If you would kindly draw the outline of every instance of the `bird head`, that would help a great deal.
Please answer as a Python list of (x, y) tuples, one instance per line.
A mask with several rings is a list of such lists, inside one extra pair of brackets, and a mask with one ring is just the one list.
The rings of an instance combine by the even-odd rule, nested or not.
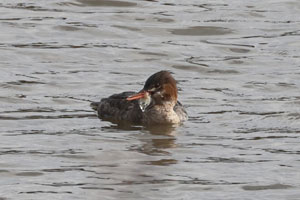
[(166, 71), (160, 71), (150, 76), (146, 81), (144, 86), (142, 90), (136, 94), (132, 95), (127, 98), (128, 101), (136, 100), (138, 99), (141, 110), (144, 111), (150, 104), (155, 105), (162, 105), (167, 102), (177, 102), (177, 88), (175, 79), (172, 76), (170, 72)]

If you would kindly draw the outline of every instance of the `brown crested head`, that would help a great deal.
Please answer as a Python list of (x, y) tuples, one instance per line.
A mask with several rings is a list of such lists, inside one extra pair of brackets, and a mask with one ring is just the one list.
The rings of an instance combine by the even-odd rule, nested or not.
[(156, 103), (160, 103), (163, 101), (177, 101), (177, 88), (175, 79), (172, 76), (170, 72), (166, 71), (160, 71), (150, 76), (146, 81), (143, 90), (149, 93), (154, 100), (156, 100)]
[(143, 89), (139, 92), (126, 98), (126, 100), (130, 101), (134, 100), (138, 100), (139, 105), (141, 109), (144, 112), (148, 107), (152, 107), (149, 105), (163, 105), (167, 103), (167, 104), (175, 106), (175, 105), (177, 101), (177, 91), (176, 82), (174, 78), (172, 76), (170, 72), (166, 71), (160, 71), (150, 76), (146, 81)]

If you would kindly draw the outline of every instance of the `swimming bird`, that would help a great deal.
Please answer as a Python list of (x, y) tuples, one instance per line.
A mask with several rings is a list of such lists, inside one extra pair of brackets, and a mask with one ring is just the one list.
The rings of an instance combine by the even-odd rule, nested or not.
[(112, 95), (107, 98), (103, 98), (100, 102), (92, 102), (91, 107), (96, 110), (99, 118), (117, 123), (127, 122), (133, 124), (151, 125), (158, 124), (178, 124), (184, 122), (188, 117), (187, 113), (181, 103), (177, 100), (178, 92), (175, 80), (169, 71), (159, 71), (149, 77), (146, 81), (142, 90), (137, 93), (133, 92), (124, 92)]

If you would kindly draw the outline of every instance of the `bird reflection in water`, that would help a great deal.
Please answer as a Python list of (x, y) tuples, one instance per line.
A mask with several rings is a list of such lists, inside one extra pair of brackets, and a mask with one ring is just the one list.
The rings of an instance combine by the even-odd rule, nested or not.
[[(105, 131), (114, 132), (135, 132), (134, 137), (139, 143), (134, 142), (134, 144), (129, 146), (126, 150), (132, 152), (133, 157), (127, 160), (118, 166), (122, 169), (120, 173), (119, 180), (115, 185), (122, 185), (124, 190), (128, 191), (133, 192), (133, 188), (132, 185), (149, 184), (163, 184), (172, 181), (169, 177), (170, 176), (165, 174), (165, 171), (172, 171), (171, 168), (170, 167), (177, 164), (178, 162), (174, 157), (171, 149), (177, 148), (176, 139), (177, 135), (176, 126), (167, 125), (155, 126), (133, 126), (130, 124), (119, 124), (121, 123), (103, 127), (102, 127)], [(140, 156), (136, 156), (136, 152), (143, 154)], [(163, 168), (170, 168), (169, 170)]]
[[(128, 123), (119, 123), (117, 124), (113, 124), (109, 126), (102, 127), (102, 130), (109, 131), (121, 131), (119, 130), (128, 131), (139, 131), (143, 133), (144, 133), (142, 137), (138, 137), (142, 144), (141, 146), (131, 146), (129, 150), (134, 151), (135, 151), (149, 155), (170, 155), (170, 153), (166, 150), (168, 149), (177, 147), (176, 140), (176, 125), (167, 125), (145, 126), (133, 126), (132, 124)], [(145, 134), (149, 134), (146, 137)]]

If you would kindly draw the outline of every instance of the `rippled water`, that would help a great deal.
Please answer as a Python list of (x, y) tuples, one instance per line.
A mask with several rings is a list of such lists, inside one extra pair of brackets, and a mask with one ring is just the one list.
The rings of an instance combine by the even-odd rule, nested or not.
[[(0, 5), (0, 68), (0, 199), (184, 199), (282, 199), (297, 200), (300, 195), (300, 65), (300, 1), (195, 1), (158, 1), (66, 0), (40, 1), (1, 0)], [(190, 118), (183, 126), (171, 128), (155, 127), (148, 129), (141, 127), (122, 127), (97, 119), (89, 106), (90, 101), (95, 101), (112, 94), (127, 90), (139, 90), (148, 76), (161, 69), (171, 70), (178, 81), (180, 90), (179, 99), (186, 107)]]

